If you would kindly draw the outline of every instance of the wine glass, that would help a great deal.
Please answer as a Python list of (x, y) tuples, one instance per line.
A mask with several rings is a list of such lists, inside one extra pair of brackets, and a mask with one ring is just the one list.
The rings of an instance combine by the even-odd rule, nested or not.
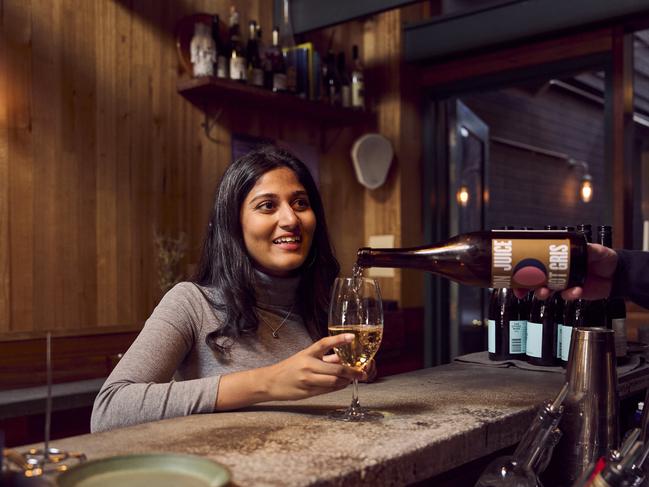
[[(343, 364), (357, 368), (364, 368), (374, 356), (378, 350), (381, 342), (383, 331), (383, 313), (379, 285), (376, 280), (363, 277), (354, 277), (350, 278), (337, 278), (334, 283), (330, 305), (328, 325), (329, 334), (333, 336), (343, 333), (351, 333), (356, 336), (351, 343), (346, 343), (333, 348)], [(363, 421), (380, 419), (384, 416), (380, 412), (370, 411), (361, 407), (358, 398), (358, 389), (357, 380), (353, 380), (353, 395), (350, 407), (344, 410), (335, 411), (329, 415), (333, 418), (346, 421)]]

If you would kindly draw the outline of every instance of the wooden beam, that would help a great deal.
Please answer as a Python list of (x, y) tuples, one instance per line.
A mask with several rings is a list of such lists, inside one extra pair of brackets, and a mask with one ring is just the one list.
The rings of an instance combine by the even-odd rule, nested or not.
[(633, 101), (634, 97), (633, 82), (633, 43), (632, 34), (626, 34), (622, 28), (616, 28), (613, 35), (612, 56), (612, 69), (610, 73), (612, 77), (612, 135), (612, 197), (614, 236), (614, 247), (633, 248), (633, 230), (632, 226), (633, 206), (633, 188), (632, 171), (634, 130), (633, 115)]
[(606, 28), (593, 31), (544, 40), (513, 47), (501, 49), (493, 52), (477, 54), (442, 63), (428, 65), (421, 68), (420, 81), (423, 86), (430, 87), (446, 85), (469, 78), (492, 76), (545, 64), (598, 55), (605, 55), (612, 50), (612, 29)]

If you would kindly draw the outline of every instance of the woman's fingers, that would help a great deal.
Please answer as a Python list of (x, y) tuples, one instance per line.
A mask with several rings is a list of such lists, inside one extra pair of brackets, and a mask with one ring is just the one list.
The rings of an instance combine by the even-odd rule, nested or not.
[(354, 334), (350, 333), (344, 333), (338, 335), (326, 337), (319, 340), (306, 349), (305, 350), (307, 354), (321, 359), (323, 358), (324, 354), (334, 347), (340, 345), (353, 342)]
[(340, 359), (338, 355), (334, 353), (334, 354), (323, 355), (322, 360), (328, 363), (340, 363)]

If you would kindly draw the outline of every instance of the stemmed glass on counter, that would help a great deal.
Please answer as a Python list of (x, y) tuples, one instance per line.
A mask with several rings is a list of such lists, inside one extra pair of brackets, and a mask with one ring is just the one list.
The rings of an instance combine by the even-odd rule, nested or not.
[[(381, 342), (383, 331), (383, 313), (381, 296), (378, 282), (373, 279), (362, 277), (337, 278), (334, 284), (330, 306), (328, 325), (329, 334), (333, 336), (343, 333), (351, 333), (355, 335), (354, 341), (333, 348), (344, 365), (359, 368), (364, 368), (374, 356), (378, 350)], [(330, 418), (348, 421), (363, 421), (380, 419), (384, 415), (375, 411), (370, 411), (361, 407), (358, 398), (358, 382), (354, 379), (352, 401), (350, 407), (344, 410), (335, 411), (330, 414)]]

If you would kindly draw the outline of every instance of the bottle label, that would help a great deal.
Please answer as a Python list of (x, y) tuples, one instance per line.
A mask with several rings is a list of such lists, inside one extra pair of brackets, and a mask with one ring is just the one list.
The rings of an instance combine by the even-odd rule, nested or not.
[(275, 73), (273, 76), (273, 91), (286, 91), (287, 87), (287, 81), (286, 74), (282, 73)]
[(218, 55), (217, 66), (217, 77), (220, 78), (228, 78), (228, 72), (227, 68), (228, 66), (227, 59), (225, 56), (221, 55), (219, 57)]
[(509, 354), (526, 354), (527, 321), (523, 320), (511, 320), (509, 327), (510, 332), (509, 347)]
[(362, 81), (352, 83), (352, 106), (356, 108), (364, 108), (364, 89)]
[(562, 334), (563, 325), (561, 324), (557, 324), (557, 339), (556, 344), (555, 357), (559, 359), (561, 358)]
[(341, 87), (341, 96), (342, 106), (345, 107), (351, 107), (352, 105), (352, 96), (351, 87), (347, 85), (345, 85)]
[(571, 341), (572, 331), (573, 327), (564, 325), (562, 326), (561, 347), (561, 353), (560, 357), (562, 361), (568, 361)]
[(247, 70), (246, 61), (244, 57), (232, 57), (230, 60), (230, 78), (233, 80), (238, 80), (245, 81), (247, 76)]
[(250, 85), (262, 87), (264, 84), (264, 71), (258, 68), (252, 68), (250, 71)]
[(488, 326), (488, 353), (496, 353), (496, 328), (494, 320), (487, 320)]
[(553, 290), (565, 289), (568, 285), (570, 265), (570, 239), (517, 239), (495, 238), (492, 241), (492, 282), (491, 287), (500, 288), (506, 287), (533, 288), (545, 285)]
[(536, 323), (528, 321), (527, 326), (526, 354), (531, 357), (540, 358), (542, 357), (542, 351), (543, 325), (540, 323)]

